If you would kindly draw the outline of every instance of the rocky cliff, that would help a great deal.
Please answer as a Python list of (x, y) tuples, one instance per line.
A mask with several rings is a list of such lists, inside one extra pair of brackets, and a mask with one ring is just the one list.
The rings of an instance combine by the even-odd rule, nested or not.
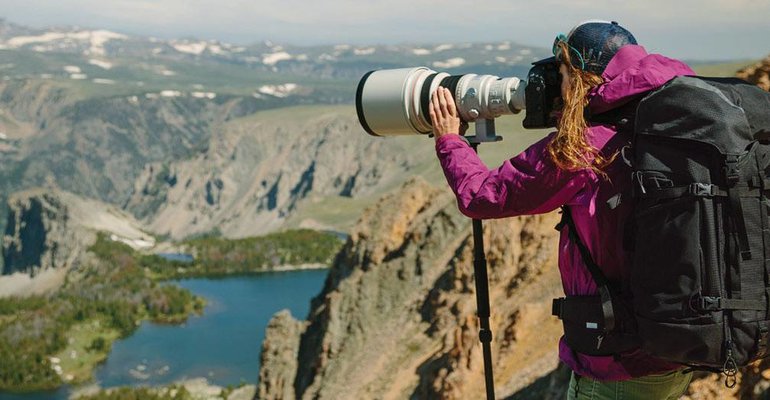
[[(478, 339), (470, 221), (459, 214), (451, 194), (416, 178), (365, 211), (331, 269), (322, 292), (314, 298), (306, 320), (297, 320), (284, 311), (276, 315), (268, 326), (263, 344), (257, 399), (427, 399), (467, 399), (484, 397), (483, 360)], [(493, 341), (492, 348), (497, 397), (511, 400), (564, 398), (570, 371), (557, 361), (557, 342), (562, 333), (559, 321), (550, 315), (551, 298), (561, 296), (561, 287), (556, 264), (557, 233), (552, 229), (559, 216), (553, 214), (485, 221), (485, 241), (490, 281)], [(697, 373), (685, 399), (736, 399), (763, 398), (770, 387), (770, 362), (766, 361), (744, 370), (735, 389), (725, 388), (722, 375)]]
[(95, 241), (97, 231), (109, 232), (114, 240), (120, 240), (136, 248), (149, 247), (154, 244), (154, 239), (142, 231), (134, 218), (117, 208), (95, 200), (85, 199), (70, 193), (54, 189), (34, 189), (13, 194), (8, 201), (9, 210), (5, 233), (2, 238), (3, 277), (0, 277), (0, 295), (17, 294), (45, 291), (59, 286), (68, 270), (79, 265), (85, 255), (85, 250)]
[[(482, 356), (477, 334), (478, 330), (472, 268), (470, 220), (457, 213), (453, 195), (419, 180), (411, 180), (399, 191), (387, 196), (365, 212), (333, 265), (322, 292), (314, 299), (307, 322), (299, 323), (283, 314), (271, 321), (264, 344), (259, 394), (262, 399), (313, 398), (325, 399), (382, 398), (437, 398), (456, 399), (479, 398), (484, 392)], [(545, 215), (486, 222), (485, 237), (490, 277), (494, 364), (498, 395), (514, 394), (557, 367), (556, 343), (560, 330), (559, 322), (550, 316), (550, 299), (561, 292), (556, 266), (556, 215)]]
[[(83, 196), (121, 205), (126, 203), (137, 178), (148, 163), (186, 159), (205, 152), (211, 133), (232, 119), (251, 114), (258, 109), (284, 105), (285, 99), (259, 99), (249, 96), (222, 95), (213, 99), (182, 96), (175, 97), (123, 95), (104, 97), (85, 96), (80, 90), (45, 80), (22, 79), (0, 82), (0, 204), (5, 204), (7, 194), (33, 187), (46, 186), (55, 187)], [(4, 206), (0, 211), (0, 232), (4, 230), (5, 212)]]
[(4, 141), (9, 148), (0, 152), (0, 185), (8, 193), (31, 186), (54, 182), (63, 189), (89, 197), (120, 204), (126, 201), (134, 181), (146, 163), (150, 162), (188, 157), (202, 149), (212, 129), (232, 118), (252, 113), (260, 106), (256, 99), (230, 96), (214, 100), (190, 98), (149, 98), (134, 96), (118, 96), (106, 98), (84, 98), (76, 91), (43, 81), (22, 80), (0, 83), (0, 129), (5, 135)]
[[(403, 140), (376, 140), (362, 131), (351, 106), (332, 107), (297, 107), (257, 113), (253, 116), (229, 123), (222, 129), (214, 132), (205, 150), (191, 159), (175, 162), (148, 164), (138, 179), (126, 208), (145, 221), (153, 231), (178, 238), (193, 234), (215, 231), (231, 237), (240, 237), (264, 233), (285, 226), (293, 218), (293, 226), (320, 228), (336, 228), (352, 224), (358, 213), (345, 209), (352, 203), (360, 203), (403, 181), (410, 171), (433, 159), (431, 143), (423, 138), (414, 137)], [(408, 148), (420, 140), (419, 149)]]
[(755, 64), (744, 68), (737, 72), (737, 76), (757, 85), (765, 90), (770, 91), (770, 56), (769, 56)]

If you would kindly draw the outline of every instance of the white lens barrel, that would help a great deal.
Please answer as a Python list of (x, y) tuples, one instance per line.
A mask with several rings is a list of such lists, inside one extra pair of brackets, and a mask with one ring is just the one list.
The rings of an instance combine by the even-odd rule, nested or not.
[(491, 75), (481, 75), (469, 74), (462, 77), (458, 85), (455, 95), (457, 99), (460, 116), (466, 121), (472, 122), (478, 119), (493, 119), (502, 115), (517, 113), (525, 108), (524, 95), (524, 88), (527, 84), (516, 77), (502, 78)]
[(356, 102), (357, 110), (360, 121), (369, 134), (377, 136), (386, 136), (420, 134), (426, 134), (431, 132), (430, 121), (420, 117), (420, 94), (422, 86), (428, 76), (436, 72), (424, 67), (372, 71), (366, 75), (359, 84)]
[(464, 121), (471, 122), (480, 119), (493, 119), (505, 114), (514, 114), (525, 108), (525, 82), (516, 77), (500, 78), (496, 76), (471, 74), (450, 76), (446, 73), (438, 73), (426, 67), (396, 69), (372, 71), (366, 74), (359, 83), (356, 94), (356, 108), (359, 120), (363, 128), (370, 134), (376, 136), (388, 136), (422, 134), (429, 134), (432, 130), (432, 125), (428, 114), (430, 98), (441, 84), (453, 90), (457, 108), (460, 116)]

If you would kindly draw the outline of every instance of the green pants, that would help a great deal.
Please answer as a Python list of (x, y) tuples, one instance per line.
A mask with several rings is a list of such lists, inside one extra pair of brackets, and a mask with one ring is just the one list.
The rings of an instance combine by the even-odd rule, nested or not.
[(683, 373), (682, 369), (659, 375), (650, 375), (623, 381), (598, 381), (585, 377), (579, 377), (572, 373), (567, 396), (567, 400), (634, 400), (638, 399), (649, 400), (679, 399), (685, 392), (692, 378), (692, 373)]

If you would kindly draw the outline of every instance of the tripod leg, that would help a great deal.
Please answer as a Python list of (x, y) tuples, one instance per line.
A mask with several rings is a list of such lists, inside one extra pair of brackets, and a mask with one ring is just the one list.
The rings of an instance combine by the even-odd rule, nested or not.
[(477, 219), (473, 219), (474, 255), (474, 277), (476, 289), (477, 311), (480, 326), (479, 337), (482, 344), (487, 400), (495, 400), (491, 348), (492, 334), (489, 321), (490, 315), (489, 290), (488, 285), (487, 264), (485, 256), (483, 240), (483, 228), (482, 221)]

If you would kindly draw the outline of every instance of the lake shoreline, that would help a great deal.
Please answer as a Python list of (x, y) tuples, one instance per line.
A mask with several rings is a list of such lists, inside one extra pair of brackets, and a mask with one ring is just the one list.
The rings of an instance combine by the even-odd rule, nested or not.
[[(211, 394), (216, 387), (232, 390), (241, 386), (254, 386), (258, 379), (260, 352), (265, 328), (276, 312), (288, 308), (293, 315), (303, 318), (308, 313), (310, 299), (321, 290), (329, 269), (324, 265), (309, 263), (301, 265), (282, 266), (283, 270), (224, 277), (228, 279), (200, 278), (165, 282), (189, 291), (195, 296), (210, 300), (202, 315), (191, 318), (183, 325), (169, 325), (145, 320), (132, 335), (115, 341), (105, 361), (98, 364), (90, 381), (79, 385), (64, 384), (53, 390), (28, 392), (0, 392), (0, 400), (65, 400), (78, 395), (108, 390), (146, 394), (141, 387), (162, 390), (190, 378), (206, 378)], [(131, 374), (132, 369), (143, 374)]]

